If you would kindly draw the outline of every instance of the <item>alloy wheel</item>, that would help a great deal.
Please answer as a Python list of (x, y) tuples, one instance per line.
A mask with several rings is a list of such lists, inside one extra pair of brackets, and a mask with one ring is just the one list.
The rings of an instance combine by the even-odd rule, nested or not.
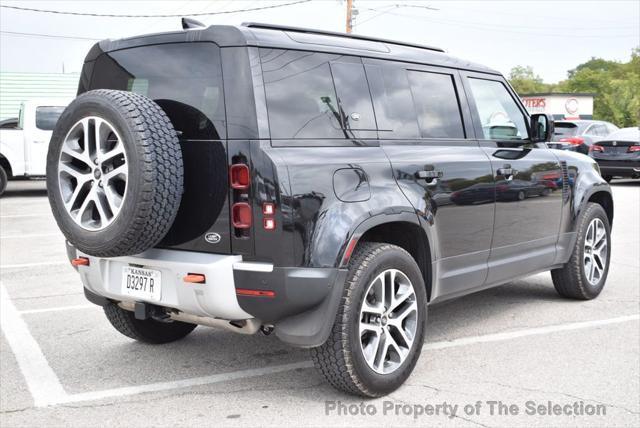
[(63, 142), (58, 164), (59, 187), (66, 211), (79, 226), (90, 231), (97, 231), (105, 229), (116, 219), (123, 206), (127, 194), (128, 163), (123, 141), (112, 124), (99, 117), (92, 116), (83, 118), (72, 127)]
[(379, 274), (368, 286), (360, 311), (359, 332), (361, 350), (366, 362), (371, 369), (380, 374), (389, 374), (397, 370), (407, 358), (412, 348), (417, 331), (418, 313), (415, 291), (411, 282), (404, 273), (396, 269), (388, 269)]
[(597, 285), (604, 275), (605, 265), (607, 258), (608, 246), (608, 242), (606, 230), (604, 224), (600, 218), (595, 218), (589, 223), (584, 242), (583, 260), (585, 276), (591, 285)]

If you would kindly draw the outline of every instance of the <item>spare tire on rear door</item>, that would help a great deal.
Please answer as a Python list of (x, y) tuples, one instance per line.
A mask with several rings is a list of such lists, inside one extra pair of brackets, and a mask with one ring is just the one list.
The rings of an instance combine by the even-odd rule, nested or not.
[(169, 230), (178, 211), (183, 191), (183, 166), (181, 150), (176, 132), (164, 111), (153, 100), (138, 94), (114, 90), (93, 90), (80, 95), (68, 106), (59, 119), (52, 135), (47, 160), (47, 185), (50, 204), (55, 218), (66, 239), (82, 252), (99, 257), (113, 257), (140, 253), (156, 245)]

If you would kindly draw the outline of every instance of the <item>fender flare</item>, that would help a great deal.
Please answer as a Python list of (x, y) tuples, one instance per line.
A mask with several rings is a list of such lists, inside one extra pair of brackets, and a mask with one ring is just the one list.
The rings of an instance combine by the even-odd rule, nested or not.
[(309, 348), (320, 346), (325, 343), (332, 329), (342, 296), (348, 272), (347, 261), (345, 265), (341, 264), (344, 259), (344, 255), (347, 250), (353, 251), (360, 237), (373, 227), (388, 223), (407, 222), (421, 227), (420, 220), (414, 211), (387, 209), (385, 211), (367, 218), (354, 227), (340, 252), (340, 264), (337, 270), (337, 274), (331, 289), (325, 298), (316, 306), (304, 312), (280, 320), (275, 323), (275, 334), (281, 340), (293, 346)]

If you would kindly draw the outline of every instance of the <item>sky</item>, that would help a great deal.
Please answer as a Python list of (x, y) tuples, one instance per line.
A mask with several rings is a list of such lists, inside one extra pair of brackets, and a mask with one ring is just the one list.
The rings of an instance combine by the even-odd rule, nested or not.
[[(489, 66), (507, 75), (513, 66), (520, 65), (529, 66), (549, 84), (565, 79), (569, 70), (593, 57), (628, 62), (633, 48), (640, 46), (640, 0), (620, 1), (603, 0), (597, 1), (559, 0), (511, 1), (419, 1), (385, 0), (375, 1), (353, 0), (357, 13), (354, 33), (441, 47), (452, 55)], [(76, 16), (15, 10), (0, 8), (0, 71), (55, 72), (78, 72), (81, 68), (84, 57), (95, 41), (108, 38), (115, 39), (143, 34), (181, 29), (179, 18), (120, 18)], [(60, 1), (0, 0), (0, 5), (75, 12), (105, 14), (175, 14), (186, 16), (197, 13), (230, 11), (289, 3), (296, 0), (243, 1), (238, 0)], [(313, 0), (306, 3), (265, 10), (196, 17), (205, 24), (238, 24), (249, 21), (314, 28), (335, 31), (345, 31), (346, 0)], [(46, 37), (42, 34), (74, 38)], [(19, 35), (14, 32), (39, 35)]]

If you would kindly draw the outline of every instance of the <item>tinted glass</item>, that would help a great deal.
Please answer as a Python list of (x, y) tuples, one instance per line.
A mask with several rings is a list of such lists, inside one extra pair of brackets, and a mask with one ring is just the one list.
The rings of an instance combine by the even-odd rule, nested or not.
[(320, 53), (266, 49), (261, 49), (261, 59), (267, 104), (270, 132), (272, 139), (317, 138), (345, 138), (346, 134), (341, 127), (340, 114), (329, 63), (340, 56)]
[(415, 71), (408, 71), (408, 76), (422, 138), (464, 138), (464, 132), (459, 105), (452, 75)]
[(36, 128), (43, 130), (53, 130), (58, 119), (66, 107), (62, 106), (43, 106), (36, 108)]
[(555, 122), (554, 127), (554, 134), (553, 141), (559, 141), (559, 139), (564, 138), (576, 136), (578, 131), (578, 127), (573, 123), (559, 122)]
[(371, 90), (380, 138), (401, 139), (415, 139), (420, 137), (416, 113), (414, 107), (413, 100), (405, 70), (399, 67), (389, 66), (366, 65), (365, 69)]
[(102, 54), (96, 62), (90, 89), (104, 88), (131, 91), (147, 96), (157, 102), (167, 114), (182, 138), (205, 139), (217, 139), (226, 137), (225, 126), (225, 115), (220, 58), (220, 49), (212, 43), (181, 43), (139, 47)]
[(375, 130), (376, 126), (369, 88), (363, 66), (359, 61), (356, 63), (341, 63), (335, 62), (331, 63), (331, 69), (338, 97), (341, 114), (345, 128), (355, 130)]
[(0, 122), (0, 128), (3, 129), (19, 129), (18, 122), (18, 118), (10, 118), (12, 119), (7, 119)]
[(528, 139), (528, 134), (524, 116), (506, 88), (501, 82), (495, 81), (470, 78), (469, 83), (476, 106), (476, 111), (479, 117), (484, 139), (491, 140), (509, 140)]

